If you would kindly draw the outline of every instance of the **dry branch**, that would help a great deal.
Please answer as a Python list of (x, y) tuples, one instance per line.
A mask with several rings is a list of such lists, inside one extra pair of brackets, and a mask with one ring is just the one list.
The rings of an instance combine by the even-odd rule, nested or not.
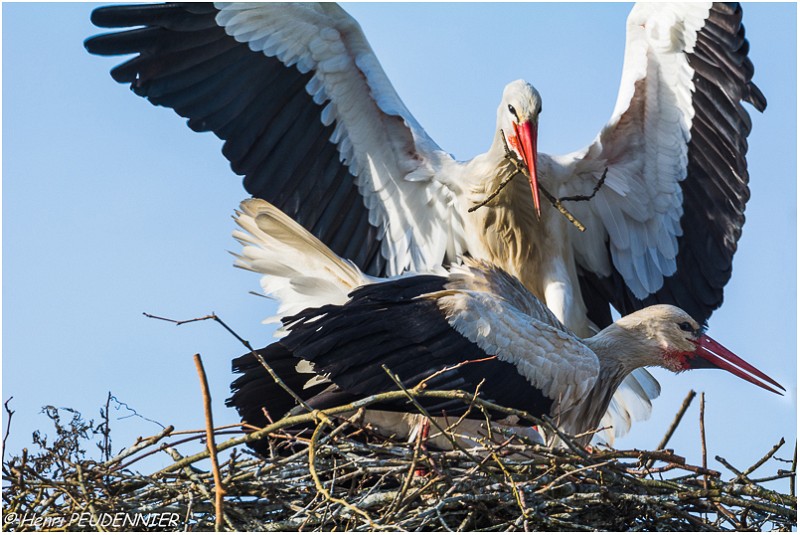
[(214, 481), (215, 497), (215, 531), (221, 531), (224, 516), (223, 509), (223, 498), (225, 494), (219, 467), (214, 431), (211, 397), (206, 374), (203, 365), (201, 355), (195, 354), (193, 358), (200, 381), (204, 412), (206, 424), (206, 437), (207, 447), (212, 464), (212, 472)]

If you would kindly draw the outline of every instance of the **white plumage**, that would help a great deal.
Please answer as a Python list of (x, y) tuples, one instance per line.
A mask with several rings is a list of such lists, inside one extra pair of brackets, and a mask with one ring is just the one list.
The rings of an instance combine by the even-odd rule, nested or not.
[[(271, 204), (258, 199), (251, 199), (242, 202), (235, 219), (241, 230), (235, 230), (233, 236), (242, 246), (241, 254), (236, 254), (235, 266), (265, 275), (260, 278), (262, 288), (267, 295), (276, 299), (278, 303), (277, 315), (266, 319), (264, 323), (279, 323), (282, 317), (295, 315), (305, 308), (321, 306), (325, 304), (344, 304), (351, 289), (378, 280), (366, 275), (350, 262), (339, 257), (320, 241)], [(276, 334), (281, 335), (280, 329)]]
[[(252, 194), (272, 201), (342, 255), (374, 276), (395, 276), (407, 270), (425, 272), (460, 261), (464, 254), (489, 261), (515, 276), (577, 334), (587, 336), (610, 321), (609, 303), (625, 314), (657, 301), (677, 304), (702, 323), (720, 303), (741, 228), (747, 195), (746, 140), (750, 125), (742, 100), (762, 110), (767, 103), (754, 84), (738, 4), (637, 4), (629, 15), (623, 73), (614, 113), (591, 145), (561, 157), (536, 152), (536, 138), (543, 97), (528, 83), (520, 80), (507, 84), (497, 111), (497, 130), (488, 151), (466, 162), (456, 161), (427, 135), (396, 93), (356, 21), (335, 4), (221, 4), (197, 6), (168, 5), (100, 8), (92, 17), (97, 25), (114, 27), (145, 26), (133, 31), (98, 36), (87, 41), (88, 50), (101, 54), (140, 53), (138, 57), (111, 72), (118, 81), (131, 82), (135, 91), (190, 118), (192, 129), (213, 131), (226, 140), (224, 151)], [(557, 196), (587, 195), (606, 172), (605, 183), (589, 202), (565, 202), (587, 229), (582, 235), (546, 201), (537, 206), (538, 184)], [(501, 180), (514, 168), (504, 151), (503, 137), (534, 180), (531, 185), (520, 173), (485, 207), (468, 211), (496, 191)], [(311, 302), (307, 289), (319, 279), (303, 279), (262, 259), (252, 267), (291, 278), (302, 303)], [(625, 386), (634, 397), (657, 395), (656, 382), (642, 371)], [(623, 394), (614, 404), (626, 422), (641, 411), (627, 411)], [(341, 299), (341, 288), (327, 284), (324, 299)], [(232, 57), (220, 70), (220, 49)], [(284, 291), (276, 281), (265, 286), (270, 291)], [(228, 91), (205, 91), (205, 87), (223, 88)]]

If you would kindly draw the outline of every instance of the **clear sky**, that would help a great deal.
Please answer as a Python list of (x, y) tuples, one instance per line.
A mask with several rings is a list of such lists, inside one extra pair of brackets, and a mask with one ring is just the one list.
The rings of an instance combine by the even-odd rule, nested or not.
[[(15, 411), (9, 448), (15, 452), (28, 445), (33, 429), (51, 430), (40, 406), (72, 407), (95, 418), (109, 391), (146, 417), (182, 429), (203, 427), (202, 405), (191, 355), (201, 352), (209, 375), (217, 424), (237, 422), (236, 412), (222, 405), (229, 392), (231, 358), (245, 352), (238, 342), (216, 324), (205, 322), (178, 327), (143, 317), (142, 311), (184, 320), (214, 312), (259, 348), (271, 341), (272, 328), (259, 322), (273, 313), (273, 303), (247, 293), (260, 290), (256, 275), (234, 268), (228, 250), (236, 250), (231, 214), (246, 193), (219, 151), (221, 144), (212, 134), (193, 134), (173, 111), (154, 107), (111, 79), (108, 72), (119, 60), (89, 56), (81, 42), (99, 31), (88, 22), (92, 4), (3, 4), (3, 8), (3, 314), (2, 395)], [(545, 103), (539, 131), (539, 150), (550, 153), (568, 152), (589, 143), (609, 117), (615, 102), (623, 54), (625, 19), (630, 7), (625, 4), (354, 4), (346, 6), (361, 24), (400, 96), (435, 141), (462, 160), (486, 150), (492, 139), (497, 105), (506, 82), (523, 77), (538, 87)], [(783, 384), (789, 392), (781, 398), (720, 371), (703, 370), (678, 376), (657, 370), (663, 391), (650, 422), (638, 425), (619, 447), (655, 448), (689, 388), (706, 392), (706, 426), (711, 467), (721, 468), (712, 456), (721, 455), (740, 468), (748, 467), (783, 436), (788, 442), (780, 456), (790, 458), (797, 430), (796, 271), (796, 8), (794, 4), (746, 4), (744, 20), (756, 70), (755, 79), (770, 103), (763, 116), (750, 108), (753, 124), (748, 156), (752, 197), (747, 207), (747, 220), (722, 308), (711, 317), (709, 334)], [(115, 450), (160, 429), (122, 408), (111, 412)], [(697, 400), (670, 445), (696, 463), (700, 458)]]

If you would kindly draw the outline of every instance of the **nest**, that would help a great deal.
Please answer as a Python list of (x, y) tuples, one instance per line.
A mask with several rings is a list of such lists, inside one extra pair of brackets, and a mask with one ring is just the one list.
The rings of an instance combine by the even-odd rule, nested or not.
[[(483, 448), (431, 451), (420, 440), (413, 444), (381, 437), (360, 423), (359, 413), (379, 395), (350, 406), (281, 420), (248, 435), (230, 427), (179, 433), (170, 426), (157, 435), (141, 439), (112, 457), (108, 427), (108, 403), (100, 424), (85, 421), (77, 412), (46, 407), (57, 433), (50, 443), (41, 433), (34, 433), (35, 453), (26, 450), (3, 461), (3, 529), (23, 531), (49, 529), (92, 530), (311, 530), (390, 531), (657, 530), (661, 531), (790, 530), (797, 527), (797, 502), (794, 493), (796, 458), (776, 474), (754, 478), (753, 473), (778, 452), (783, 440), (747, 469), (739, 470), (717, 456), (735, 475), (724, 480), (719, 472), (689, 463), (669, 448), (650, 451), (581, 447), (574, 437), (561, 436), (561, 447), (545, 447), (511, 435)], [(151, 455), (170, 455), (173, 464), (150, 475), (136, 469)], [(271, 454), (264, 457), (252, 453), (243, 443), (254, 440), (266, 440)], [(768, 489), (762, 485), (767, 481), (788, 483), (788, 494)], [(101, 459), (92, 459), (86, 452), (86, 442), (96, 440)], [(547, 432), (558, 432), (548, 421), (536, 421)], [(179, 452), (178, 447), (202, 450), (188, 457)], [(473, 409), (486, 403), (472, 396)], [(220, 442), (226, 433), (238, 435)], [(408, 391), (387, 394), (408, 395)]]

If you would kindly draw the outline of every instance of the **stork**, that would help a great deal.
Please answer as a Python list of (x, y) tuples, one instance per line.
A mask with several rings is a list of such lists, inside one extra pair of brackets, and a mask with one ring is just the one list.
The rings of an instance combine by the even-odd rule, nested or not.
[[(590, 338), (580, 339), (563, 326), (552, 313), (516, 279), (486, 263), (467, 259), (463, 266), (453, 267), (447, 275), (415, 275), (364, 285), (351, 292), (347, 303), (306, 309), (283, 320), (289, 334), (258, 352), (295, 394), (305, 401), (304, 407), (273, 380), (259, 361), (250, 353), (234, 360), (234, 370), (243, 373), (233, 384), (234, 393), (227, 403), (236, 408), (246, 423), (261, 427), (284, 415), (344, 405), (364, 397), (399, 389), (388, 370), (408, 388), (424, 382), (428, 390), (463, 390), (506, 407), (522, 410), (536, 417), (548, 415), (569, 435), (583, 434), (581, 441), (587, 444), (622, 380), (634, 370), (644, 366), (659, 366), (675, 372), (701, 368), (720, 368), (774, 393), (784, 390), (778, 383), (709, 337), (691, 316), (673, 305), (653, 305), (624, 317)], [(407, 419), (389, 416), (394, 412), (407, 413), (414, 408), (405, 400), (381, 403), (380, 410), (368, 417), (383, 432), (407, 434), (411, 428)], [(420, 404), (430, 413), (455, 423), (465, 414), (465, 401), (419, 397)], [(459, 427), (459, 434), (471, 433)], [(481, 437), (467, 437), (478, 443)]]
[[(556, 415), (566, 431), (574, 434), (595, 429), (619, 385), (631, 373), (644, 366), (661, 366), (676, 372), (703, 367), (718, 367), (773, 392), (783, 387), (712, 340), (689, 314), (672, 305), (653, 305), (620, 319), (593, 337), (581, 340), (560, 322), (553, 312), (509, 274), (484, 262), (466, 259), (464, 267), (439, 268), (436, 274), (406, 274), (387, 280), (365, 275), (353, 262), (340, 258), (322, 242), (270, 203), (257, 198), (243, 201), (235, 219), (242, 229), (233, 234), (244, 247), (235, 265), (264, 274), (265, 290), (280, 301), (276, 319), (283, 317), (284, 338), (259, 352), (289, 386), (316, 408), (328, 408), (389, 389), (393, 384), (380, 365), (400, 374), (409, 387), (444, 368), (475, 360), (461, 371), (450, 370), (428, 385), (433, 389), (459, 388), (474, 391), (482, 376), (488, 381), (483, 392), (496, 402), (536, 414)], [(295, 400), (279, 387), (250, 353), (234, 361), (234, 370), (244, 374), (233, 383), (234, 394), (230, 401), (247, 423), (258, 426), (266, 425), (265, 407), (273, 419), (293, 410)], [(407, 415), (408, 406), (399, 414), (383, 411), (371, 413), (371, 422), (384, 431), (407, 435), (414, 432), (419, 418)], [(460, 432), (477, 435), (483, 424), (477, 421)], [(446, 447), (447, 441), (439, 435), (433, 444)], [(529, 428), (514, 427), (514, 432), (530, 435)]]
[[(674, 302), (702, 321), (719, 305), (742, 222), (747, 191), (746, 138), (751, 125), (742, 100), (762, 110), (767, 103), (754, 83), (738, 4), (639, 4), (630, 13), (620, 93), (611, 119), (591, 145), (564, 156), (536, 152), (542, 98), (529, 82), (517, 81), (506, 86), (497, 110), (497, 127), (489, 151), (463, 163), (455, 160), (431, 139), (401, 102), (356, 22), (336, 4), (231, 4), (110, 6), (94, 11), (92, 21), (101, 27), (144, 27), (94, 37), (85, 42), (89, 52), (106, 55), (139, 54), (113, 70), (112, 76), (155, 104), (173, 107), (197, 131), (213, 131), (227, 142), (222, 150), (253, 196), (271, 201), (317, 235), (336, 252), (375, 276), (390, 276), (409, 270), (423, 272), (467, 254), (496, 263), (517, 277), (577, 333), (588, 334), (583, 292), (612, 304), (623, 314), (655, 301)], [(608, 178), (593, 200), (570, 207), (588, 229), (582, 235), (544, 201), (537, 209), (538, 182), (560, 196), (591, 192), (606, 168)], [(503, 135), (532, 178), (516, 177), (488, 206), (495, 209), (468, 210), (493, 192), (511, 164), (504, 151)], [(609, 324), (608, 306), (588, 312), (597, 325)]]
[[(743, 100), (762, 111), (767, 103), (754, 83), (738, 4), (641, 4), (634, 7), (627, 22), (627, 42), (619, 94), (612, 116), (593, 142), (574, 152), (556, 157), (536, 151), (542, 98), (532, 85), (522, 80), (507, 84), (498, 107), (495, 133), (489, 151), (465, 162), (457, 161), (430, 138), (399, 98), (357, 23), (336, 4), (231, 4), (111, 6), (95, 10), (91, 20), (100, 27), (133, 29), (92, 37), (85, 45), (92, 54), (138, 54), (112, 71), (112, 76), (155, 104), (173, 107), (196, 131), (212, 131), (225, 140), (223, 151), (251, 194), (274, 202), (333, 249), (373, 276), (391, 276), (407, 271), (426, 272), (468, 256), (492, 262), (519, 279), (573, 331), (585, 337), (611, 322), (610, 303), (623, 315), (655, 302), (679, 305), (702, 324), (720, 303), (744, 219), (748, 177), (745, 156), (750, 123)], [(582, 234), (540, 197), (540, 189), (560, 198), (596, 193), (592, 201), (571, 203), (570, 209), (587, 229)], [(634, 388), (643, 399), (656, 390), (653, 378), (641, 373)]]

